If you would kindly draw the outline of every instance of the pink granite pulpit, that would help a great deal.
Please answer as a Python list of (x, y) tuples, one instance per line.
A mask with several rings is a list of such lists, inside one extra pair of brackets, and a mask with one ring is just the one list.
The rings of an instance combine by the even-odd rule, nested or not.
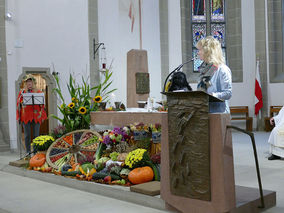
[(208, 114), (210, 97), (214, 102), (213, 98), (202, 92), (185, 92), (183, 93), (167, 93), (168, 107), (169, 105), (168, 117), (163, 117), (162, 124), (162, 135), (161, 196), (165, 201), (167, 206), (180, 212), (193, 213), (217, 213), (228, 212), (236, 207), (232, 144), (231, 131), (225, 127), (230, 123), (230, 114)]

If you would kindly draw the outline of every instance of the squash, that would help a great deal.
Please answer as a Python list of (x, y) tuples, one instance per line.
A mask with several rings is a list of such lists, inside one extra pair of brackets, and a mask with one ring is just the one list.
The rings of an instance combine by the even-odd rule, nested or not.
[(40, 167), (44, 165), (46, 161), (46, 155), (43, 153), (38, 153), (32, 157), (29, 162), (30, 167)]
[(152, 181), (154, 176), (154, 173), (151, 167), (147, 166), (143, 167), (139, 167), (135, 169), (134, 169), (128, 174), (128, 178), (131, 183), (134, 184), (139, 184), (147, 182)]

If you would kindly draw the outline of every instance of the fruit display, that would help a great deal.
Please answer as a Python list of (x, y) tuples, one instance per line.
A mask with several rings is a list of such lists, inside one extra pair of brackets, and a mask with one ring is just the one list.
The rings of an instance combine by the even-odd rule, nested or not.
[(76, 130), (65, 135), (58, 139), (51, 145), (47, 151), (46, 158), (47, 161), (50, 166), (56, 169), (60, 169), (64, 164), (69, 163), (72, 167), (72, 164), (78, 163), (78, 158), (84, 161), (85, 160), (87, 161), (94, 158), (99, 144), (99, 139), (101, 138), (100, 134), (94, 131), (88, 130)]

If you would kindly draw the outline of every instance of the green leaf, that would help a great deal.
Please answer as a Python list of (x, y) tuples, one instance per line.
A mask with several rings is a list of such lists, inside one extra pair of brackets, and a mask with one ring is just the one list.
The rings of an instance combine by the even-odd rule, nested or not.
[(53, 114), (48, 115), (58, 120), (62, 123), (63, 123), (63, 119), (61, 119), (55, 115)]

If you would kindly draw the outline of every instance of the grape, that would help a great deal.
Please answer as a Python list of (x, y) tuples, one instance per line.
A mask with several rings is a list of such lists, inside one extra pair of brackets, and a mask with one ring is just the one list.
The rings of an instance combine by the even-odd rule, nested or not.
[(51, 156), (55, 155), (59, 153), (65, 152), (66, 150), (54, 148), (51, 149), (53, 150), (51, 150), (49, 155)]

